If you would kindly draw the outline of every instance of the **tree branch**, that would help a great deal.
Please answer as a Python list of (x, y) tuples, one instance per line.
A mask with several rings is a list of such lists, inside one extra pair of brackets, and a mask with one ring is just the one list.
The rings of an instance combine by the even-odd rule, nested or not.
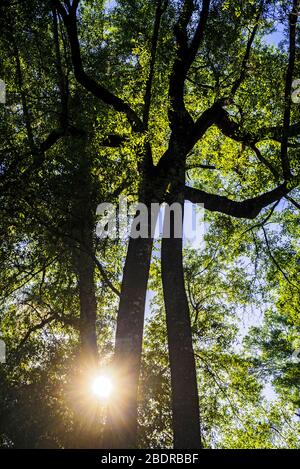
[(230, 95), (233, 97), (240, 86), (243, 82), (245, 78), (247, 70), (247, 67), (250, 56), (251, 50), (256, 34), (258, 30), (259, 22), (260, 17), (262, 13), (262, 9), (260, 6), (259, 12), (256, 17), (255, 20), (255, 24), (248, 41), (244, 57), (241, 66), (241, 70), (239, 78), (236, 80), (232, 87)]
[(224, 196), (208, 193), (199, 189), (189, 187), (185, 186), (185, 198), (194, 203), (203, 203), (206, 209), (210, 211), (215, 211), (238, 218), (254, 219), (260, 212), (263, 208), (275, 202), (281, 198), (287, 195), (292, 188), (288, 188), (286, 183), (283, 184), (272, 190), (261, 195), (241, 201), (234, 201)]
[(100, 262), (95, 255), (93, 257), (95, 264), (99, 270), (104, 281), (111, 290), (114, 293), (118, 296), (120, 297), (120, 291), (115, 287), (114, 286), (108, 277), (108, 276), (105, 270)]
[(300, 203), (299, 203), (293, 199), (293, 198), (289, 196), (285, 196), (286, 199), (293, 204), (296, 208), (300, 210)]
[(40, 329), (43, 329), (46, 325), (55, 320), (55, 315), (52, 315), (44, 319), (39, 323), (31, 327), (27, 332), (24, 337), (19, 344), (17, 348), (17, 352), (21, 349), (29, 338), (32, 333)]
[(188, 53), (185, 61), (186, 73), (187, 73), (195, 58), (201, 44), (204, 35), (205, 29), (209, 15), (210, 0), (203, 0), (202, 4), (202, 8), (199, 21), (194, 36), (188, 49)]
[(292, 83), (295, 63), (296, 47), (296, 28), (298, 13), (299, 0), (293, 0), (293, 6), (292, 11), (289, 16), (289, 59), (287, 71), (286, 75), (285, 90), (285, 106), (283, 124), (283, 133), (281, 145), (281, 159), (283, 174), (285, 179), (287, 180), (291, 178), (290, 164), (288, 157), (288, 140), (290, 123), (291, 107), (291, 101)]
[(61, 16), (65, 25), (68, 35), (75, 78), (81, 85), (95, 96), (100, 99), (105, 103), (113, 107), (117, 112), (125, 113), (134, 130), (139, 132), (143, 131), (143, 123), (133, 109), (126, 103), (88, 75), (86, 73), (83, 67), (77, 29), (77, 16), (76, 18), (77, 7), (79, 2), (74, 2), (68, 14), (67, 12), (59, 0), (52, 0), (53, 5)]
[(148, 130), (148, 125), (150, 109), (151, 101), (151, 95), (152, 85), (154, 74), (155, 63), (159, 34), (161, 19), (163, 12), (163, 0), (157, 0), (153, 32), (151, 47), (151, 53), (149, 73), (148, 78), (146, 84), (146, 88), (144, 97), (144, 101), (143, 122), (145, 130)]
[(290, 280), (288, 275), (286, 274), (277, 261), (272, 252), (267, 235), (266, 231), (264, 226), (262, 225), (261, 227), (263, 231), (264, 237), (270, 257), (277, 268), (281, 273), (285, 279), (290, 285), (294, 287), (298, 290), (300, 290), (300, 288)]

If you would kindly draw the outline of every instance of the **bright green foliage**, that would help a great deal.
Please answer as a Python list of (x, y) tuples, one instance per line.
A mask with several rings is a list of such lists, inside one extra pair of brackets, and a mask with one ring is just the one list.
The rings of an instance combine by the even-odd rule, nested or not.
[[(1, 6), (0, 76), (7, 84), (7, 105), (0, 104), (0, 236), (1, 244), (0, 263), (0, 330), (8, 351), (7, 365), (0, 364), (0, 447), (80, 447), (80, 427), (88, 433), (93, 425), (101, 436), (105, 409), (84, 392), (78, 393), (82, 376), (78, 358), (80, 309), (78, 273), (74, 261), (83, 214), (87, 216), (96, 260), (95, 282), (97, 305), (96, 331), (101, 365), (109, 364), (112, 358), (116, 316), (126, 242), (118, 240), (100, 240), (95, 238), (96, 206), (103, 201), (117, 203), (119, 194), (127, 196), (129, 202), (138, 200), (143, 147), (150, 142), (155, 165), (167, 149), (170, 134), (168, 82), (176, 50), (173, 30), (182, 1), (169, 1), (162, 17), (153, 81), (149, 125), (145, 133), (134, 133), (124, 114), (115, 112), (80, 86), (74, 77), (66, 31), (59, 16), (57, 22), (57, 45), (51, 1), (33, 1)], [(206, 246), (204, 252), (186, 248), (184, 252), (186, 286), (190, 308), (200, 399), (201, 431), (205, 448), (299, 448), (299, 365), (291, 354), (300, 347), (299, 322), (299, 205), (283, 198), (276, 206), (265, 209), (256, 220), (242, 220), (206, 211)], [(146, 0), (119, 0), (112, 9), (102, 0), (79, 2), (78, 27), (83, 64), (90, 75), (130, 105), (139, 116), (142, 112), (150, 64), (155, 2)], [(268, 135), (256, 145), (276, 174), (258, 158), (259, 153), (237, 138), (229, 138), (215, 125), (208, 129), (188, 155), (186, 174), (188, 185), (239, 201), (272, 189), (281, 182), (280, 143)], [(185, 82), (185, 106), (195, 120), (219, 98), (227, 96), (240, 74), (249, 35), (255, 25), (256, 1), (215, 1), (212, 7), (203, 42)], [(286, 2), (270, 1), (265, 7), (246, 70), (245, 77), (233, 100), (223, 106), (233, 120), (251, 137), (266, 128), (282, 125), (287, 54), (285, 33), (281, 48), (267, 45), (264, 38), (275, 28), (274, 11), (286, 21)], [(149, 289), (152, 303), (147, 312), (139, 403), (139, 447), (172, 448), (171, 390), (164, 308), (158, 250), (153, 259)], [(51, 132), (61, 128), (67, 110), (68, 127), (52, 147), (43, 152), (38, 151)], [(299, 175), (299, 138), (293, 137), (290, 141), (289, 155), (293, 174)], [(277, 396), (270, 402), (264, 394), (266, 382), (272, 383)], [(291, 122), (299, 122), (300, 106), (292, 105)], [(299, 54), (297, 50), (294, 77), (300, 77)], [(252, 311), (258, 323), (249, 329), (247, 322)], [(112, 135), (120, 138), (115, 146), (106, 142)], [(296, 201), (300, 190), (294, 189), (291, 194)]]

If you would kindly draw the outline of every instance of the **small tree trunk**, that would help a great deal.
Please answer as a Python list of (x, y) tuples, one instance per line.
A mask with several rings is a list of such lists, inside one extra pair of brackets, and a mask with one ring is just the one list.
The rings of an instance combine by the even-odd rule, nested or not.
[[(92, 239), (90, 244), (85, 244), (78, 252), (78, 266), (77, 270), (80, 306), (80, 383), (88, 394), (89, 390), (89, 381), (97, 373), (98, 361), (98, 355), (96, 329), (96, 317), (97, 307), (95, 291), (94, 268), (94, 262), (89, 252), (86, 252), (87, 247), (93, 249)], [(90, 403), (85, 399), (79, 405), (77, 416), (77, 432), (75, 445), (78, 448), (88, 449), (99, 448), (101, 444), (101, 439), (99, 415), (98, 409), (95, 404)], [(86, 233), (88, 237), (84, 240), (88, 242), (90, 237), (90, 233)]]
[[(96, 373), (99, 363), (96, 328), (97, 306), (95, 280), (95, 270), (94, 255), (95, 251), (94, 240), (95, 218), (96, 209), (93, 197), (93, 182), (91, 172), (91, 164), (85, 139), (79, 139), (71, 144), (71, 150), (78, 159), (77, 163), (78, 167), (74, 177), (76, 184), (73, 189), (72, 214), (71, 226), (72, 248), (74, 271), (77, 275), (80, 312), (80, 350), (78, 367), (79, 371), (78, 379), (81, 387), (89, 394), (89, 382)], [(78, 404), (76, 413), (77, 429), (75, 447), (80, 448), (100, 448), (100, 424), (96, 407), (92, 408), (87, 398)]]
[(91, 164), (87, 149), (87, 144), (85, 139), (79, 139), (73, 141), (70, 149), (76, 155), (78, 155), (78, 168), (74, 175), (76, 186), (74, 187), (72, 217), (72, 235), (74, 269), (77, 274), (80, 306), (80, 330), (81, 356), (82, 366), (97, 366), (98, 357), (96, 331), (96, 324), (97, 304), (95, 290), (95, 270), (94, 255), (95, 251), (94, 240), (95, 220), (96, 208), (93, 199), (93, 182), (91, 172)]
[[(174, 218), (171, 211), (170, 224), (170, 238), (163, 238), (161, 259), (162, 265), (162, 278), (167, 324), (168, 345), (171, 374), (172, 400), (174, 443), (174, 449), (195, 449), (201, 447), (201, 440), (199, 410), (199, 402), (197, 384), (195, 360), (194, 356), (189, 308), (185, 290), (182, 249), (182, 239), (174, 236)], [(183, 210), (183, 200), (181, 204)]]
[(78, 264), (77, 268), (80, 306), (80, 330), (81, 352), (81, 357), (82, 365), (86, 364), (88, 366), (96, 367), (97, 365), (98, 353), (96, 331), (96, 319), (97, 305), (95, 293), (94, 266), (94, 262), (92, 255), (94, 248), (90, 233), (86, 233), (85, 242), (78, 250)]

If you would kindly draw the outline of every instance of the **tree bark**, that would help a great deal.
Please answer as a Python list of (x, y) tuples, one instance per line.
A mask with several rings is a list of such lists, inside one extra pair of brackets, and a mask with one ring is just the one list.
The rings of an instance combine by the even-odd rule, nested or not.
[[(89, 392), (89, 382), (95, 374), (96, 377), (98, 366), (98, 354), (96, 328), (96, 323), (97, 305), (95, 292), (94, 263), (90, 253), (86, 248), (93, 249), (91, 234), (87, 232), (84, 240), (84, 244), (80, 245), (76, 253), (76, 269), (78, 277), (78, 283), (80, 307), (80, 345), (79, 364), (78, 387), (83, 389)], [(76, 439), (74, 442), (75, 447), (81, 449), (88, 449), (99, 448), (101, 444), (101, 431), (99, 417), (99, 409), (85, 398), (76, 403)]]
[[(182, 249), (182, 238), (175, 238), (175, 216), (170, 216), (170, 238), (163, 236), (161, 257), (162, 267), (162, 279), (166, 314), (169, 356), (171, 373), (172, 403), (174, 442), (174, 449), (195, 449), (201, 447), (201, 439), (199, 409), (199, 402), (195, 361), (193, 348), (191, 326), (188, 302), (185, 290)], [(182, 197), (180, 202), (183, 210), (184, 202)]]
[(116, 375), (118, 394), (114, 399), (109, 409), (106, 434), (104, 440), (104, 446), (108, 448), (136, 448), (137, 444), (137, 395), (141, 361), (145, 306), (153, 240), (150, 236), (149, 238), (130, 239), (124, 268), (120, 302), (118, 314), (114, 362), (114, 371)]
[[(80, 330), (81, 358), (82, 366), (87, 367), (96, 367), (98, 363), (98, 356), (96, 330), (96, 324), (97, 304), (95, 290), (95, 268), (94, 255), (95, 251), (94, 240), (95, 221), (96, 211), (96, 203), (94, 199), (94, 190), (93, 181), (91, 173), (91, 158), (88, 151), (87, 142), (85, 136), (71, 140), (69, 151), (74, 155), (74, 164), (76, 169), (73, 175), (75, 183), (71, 189), (73, 201), (72, 202), (72, 208), (71, 233), (74, 269), (78, 279), (78, 288), (80, 307)], [(77, 108), (80, 109), (81, 102), (77, 97)]]
[[(79, 332), (80, 336), (80, 347), (77, 379), (79, 388), (89, 392), (89, 381), (97, 374), (99, 363), (96, 328), (97, 306), (95, 279), (95, 268), (94, 255), (95, 251), (94, 238), (96, 206), (93, 195), (94, 190), (91, 172), (91, 163), (87, 148), (87, 141), (79, 138), (71, 143), (71, 150), (75, 156), (76, 168), (74, 176), (75, 184), (72, 189), (73, 195), (73, 202), (71, 227), (72, 249), (74, 268), (77, 277), (80, 312)], [(89, 400), (83, 397), (81, 401), (79, 392), (79, 399), (76, 405), (76, 440), (73, 445), (77, 448), (99, 448), (101, 443), (99, 412), (98, 408)]]
[(85, 232), (83, 242), (80, 246), (77, 253), (78, 265), (77, 265), (80, 308), (80, 329), (81, 357), (82, 365), (91, 366), (96, 368), (97, 364), (98, 356), (96, 329), (96, 321), (97, 305), (95, 291), (95, 286), (94, 273), (95, 275), (94, 261), (91, 254), (92, 254), (94, 249), (92, 237), (92, 233)]

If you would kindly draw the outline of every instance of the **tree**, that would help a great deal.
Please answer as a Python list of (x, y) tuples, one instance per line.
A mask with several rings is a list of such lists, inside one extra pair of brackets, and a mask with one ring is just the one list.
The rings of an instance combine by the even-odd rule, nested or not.
[[(148, 207), (155, 202), (179, 203), (183, 210), (185, 200), (204, 204), (207, 211), (227, 215), (225, 225), (233, 225), (232, 218), (252, 220), (273, 203), (272, 211), (285, 196), (294, 206), (298, 183), (297, 142), (299, 131), (299, 110), (291, 103), (292, 81), (299, 67), (296, 46), (298, 1), (294, 0), (286, 6), (277, 1), (243, 2), (185, 0), (181, 1), (134, 2), (120, 1), (108, 12), (103, 2), (96, 2), (92, 7), (86, 2), (63, 2), (54, 0), (42, 4), (43, 17), (36, 22), (48, 48), (51, 66), (51, 83), (56, 83), (60, 105), (60, 126), (46, 135), (45, 129), (54, 117), (39, 117), (39, 125), (33, 126), (33, 118), (42, 109), (49, 112), (49, 105), (28, 107), (30, 95), (23, 85), (35, 82), (42, 54), (38, 51), (31, 75), (24, 81), (18, 38), (14, 52), (22, 110), (4, 121), (9, 135), (9, 127), (16, 129), (18, 119), (24, 132), (20, 147), (27, 149), (32, 164), (19, 167), (15, 141), (13, 147), (17, 170), (4, 158), (4, 192), (17, 181), (23, 181), (22, 189), (40, 187), (39, 171), (51, 171), (51, 163), (45, 153), (59, 162), (57, 151), (62, 144), (66, 155), (80, 153), (84, 158), (70, 159), (78, 165), (78, 171), (66, 171), (65, 161), (61, 168), (62, 178), (68, 173), (74, 188), (79, 181), (85, 190), (71, 199), (71, 218), (63, 218), (67, 229), (58, 236), (65, 247), (67, 236), (73, 240), (67, 243), (73, 270), (79, 275), (79, 290), (81, 302), (81, 337), (96, 354), (96, 313), (95, 262), (105, 283), (118, 295), (118, 290), (110, 280), (114, 273), (107, 273), (97, 261), (96, 245), (92, 232), (95, 198), (108, 199), (108, 191), (99, 189), (95, 176), (97, 163), (113, 183), (113, 197), (123, 191)], [(148, 238), (130, 238), (124, 267), (118, 312), (114, 366), (117, 371), (120, 386), (127, 394), (115, 399), (109, 413), (106, 445), (135, 448), (137, 436), (137, 398), (141, 359), (145, 304), (154, 233), (149, 232)], [(170, 238), (162, 241), (162, 276), (170, 360), (173, 426), (175, 448), (198, 448), (201, 444), (197, 379), (189, 303), (186, 291), (181, 240), (175, 237), (175, 221), (173, 217)], [(274, 15), (280, 14), (288, 23), (288, 52), (273, 49), (263, 44), (263, 37), (273, 26)], [(110, 147), (122, 171), (122, 181), (108, 156)], [(32, 12), (27, 8), (20, 10), (22, 26), (31, 17)], [(62, 207), (66, 192), (55, 193), (54, 187), (48, 188)], [(38, 81), (40, 91), (47, 86), (45, 72)], [(102, 162), (97, 159), (97, 146), (105, 147)], [(46, 33), (50, 11), (53, 37)], [(36, 50), (28, 34), (24, 34), (31, 51)], [(73, 218), (75, 213), (81, 219), (79, 233)], [(78, 104), (84, 108), (81, 116), (76, 115)], [(35, 220), (35, 233), (41, 228)], [(33, 3), (33, 11), (39, 11), (37, 4)], [(88, 205), (89, 220), (84, 216)], [(12, 65), (6, 57), (7, 70)], [(66, 82), (70, 96), (66, 99)], [(12, 207), (11, 196), (7, 206)]]

